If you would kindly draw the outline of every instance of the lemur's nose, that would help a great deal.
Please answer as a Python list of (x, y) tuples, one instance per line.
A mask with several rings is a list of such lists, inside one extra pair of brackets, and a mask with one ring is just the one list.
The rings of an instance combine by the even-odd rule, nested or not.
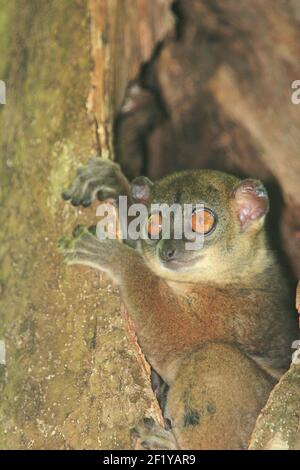
[(160, 248), (159, 252), (160, 258), (164, 261), (170, 261), (176, 257), (176, 250), (174, 247), (170, 246), (168, 246)]

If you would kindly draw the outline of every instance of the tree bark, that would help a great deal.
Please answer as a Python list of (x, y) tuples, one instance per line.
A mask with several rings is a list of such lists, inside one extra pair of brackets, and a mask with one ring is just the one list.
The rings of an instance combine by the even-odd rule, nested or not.
[(290, 369), (282, 378), (272, 391), (267, 404), (258, 418), (250, 443), (250, 450), (300, 450), (300, 423), (299, 419), (300, 411), (300, 402), (299, 398), (300, 382), (300, 366), (293, 365)]
[[(137, 73), (141, 60), (146, 60), (151, 52), (153, 42), (157, 40), (171, 20), (165, 2), (151, 2), (155, 17), (147, 16), (148, 2), (90, 1), (32, 0), (0, 0), (0, 76), (7, 84), (7, 104), (0, 109), (1, 133), (0, 139), (1, 159), (1, 212), (0, 251), (1, 261), (0, 386), (1, 392), (0, 415), (0, 447), (6, 449), (101, 448), (110, 449), (131, 447), (130, 428), (144, 415), (160, 416), (158, 406), (150, 386), (149, 373), (133, 339), (126, 335), (127, 324), (121, 314), (119, 294), (105, 277), (89, 269), (65, 267), (57, 248), (57, 241), (63, 233), (69, 233), (79, 221), (90, 225), (95, 219), (95, 207), (84, 213), (61, 201), (60, 194), (73, 176), (76, 167), (100, 151), (103, 157), (113, 158), (113, 118), (120, 103), (127, 81)], [(135, 32), (139, 14), (143, 31), (132, 35), (128, 44), (122, 35), (125, 27)], [(157, 15), (161, 16), (161, 28), (156, 28)]]

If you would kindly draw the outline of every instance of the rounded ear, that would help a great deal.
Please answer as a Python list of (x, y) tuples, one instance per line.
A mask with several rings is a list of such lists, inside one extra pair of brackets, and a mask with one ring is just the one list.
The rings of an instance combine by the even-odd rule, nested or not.
[(266, 189), (260, 181), (252, 179), (247, 179), (240, 182), (233, 192), (234, 203), (241, 226), (241, 231), (243, 232), (247, 230), (258, 221), (262, 221), (269, 209), (269, 198)]
[(141, 176), (134, 179), (131, 184), (131, 194), (133, 202), (147, 205), (150, 198), (151, 190), (153, 184), (147, 177)]

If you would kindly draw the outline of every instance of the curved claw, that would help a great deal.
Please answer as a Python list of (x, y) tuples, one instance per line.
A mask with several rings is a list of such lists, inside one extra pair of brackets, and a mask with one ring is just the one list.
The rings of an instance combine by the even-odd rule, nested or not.
[(77, 170), (75, 179), (70, 187), (62, 192), (62, 198), (67, 201), (70, 201), (72, 205), (77, 206), (82, 205), (84, 208), (90, 206), (97, 198), (100, 200), (106, 199), (109, 197), (116, 198), (120, 195), (125, 195), (129, 193), (129, 183), (121, 171), (119, 165), (114, 162), (96, 157), (90, 160), (87, 165), (81, 166)]

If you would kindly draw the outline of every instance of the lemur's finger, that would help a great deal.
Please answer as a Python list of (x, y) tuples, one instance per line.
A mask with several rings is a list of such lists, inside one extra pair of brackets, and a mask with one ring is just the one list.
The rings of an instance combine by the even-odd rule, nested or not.
[(94, 236), (96, 236), (97, 231), (97, 227), (96, 225), (92, 225), (88, 227), (88, 231)]
[(86, 230), (87, 230), (85, 226), (81, 224), (79, 224), (75, 226), (72, 233), (73, 238), (78, 238), (84, 234)]
[(62, 194), (63, 199), (68, 200), (75, 206), (81, 205), (86, 207), (92, 204), (97, 198), (101, 200), (109, 198), (117, 198), (118, 195), (128, 193), (129, 183), (121, 171), (119, 165), (109, 160), (104, 160), (100, 158), (92, 158), (87, 165), (80, 167), (77, 171), (77, 175), (72, 185), (65, 191)]
[(85, 182), (84, 174), (79, 176), (77, 176), (72, 184), (68, 189), (63, 191), (62, 194), (62, 198), (65, 200), (72, 200), (72, 204), (75, 199), (80, 199), (81, 195), (81, 190)]
[(111, 194), (113, 191), (111, 187), (103, 184), (102, 178), (96, 176), (85, 182), (82, 191), (82, 196), (81, 201), (82, 205), (86, 206), (88, 205), (97, 198), (101, 200), (107, 197), (107, 194)]
[(66, 253), (67, 252), (75, 251), (77, 249), (85, 249), (88, 251), (92, 251), (97, 254), (99, 251), (99, 244), (102, 244), (93, 234), (92, 230), (94, 230), (94, 226), (92, 226), (88, 229), (82, 225), (77, 225), (73, 231), (72, 237), (62, 236), (58, 242), (58, 246), (60, 250)]
[(64, 262), (69, 265), (83, 265), (98, 269), (102, 268), (101, 267), (101, 264), (97, 262), (97, 258), (94, 257), (96, 256), (85, 252), (76, 252), (74, 253), (66, 254), (64, 257)]
[(86, 167), (87, 169), (86, 165), (82, 165), (78, 167), (76, 171), (76, 175), (79, 176), (80, 176), (86, 172)]
[(74, 241), (74, 239), (66, 236), (62, 236), (58, 241), (58, 249), (63, 252), (64, 252), (71, 248)]

